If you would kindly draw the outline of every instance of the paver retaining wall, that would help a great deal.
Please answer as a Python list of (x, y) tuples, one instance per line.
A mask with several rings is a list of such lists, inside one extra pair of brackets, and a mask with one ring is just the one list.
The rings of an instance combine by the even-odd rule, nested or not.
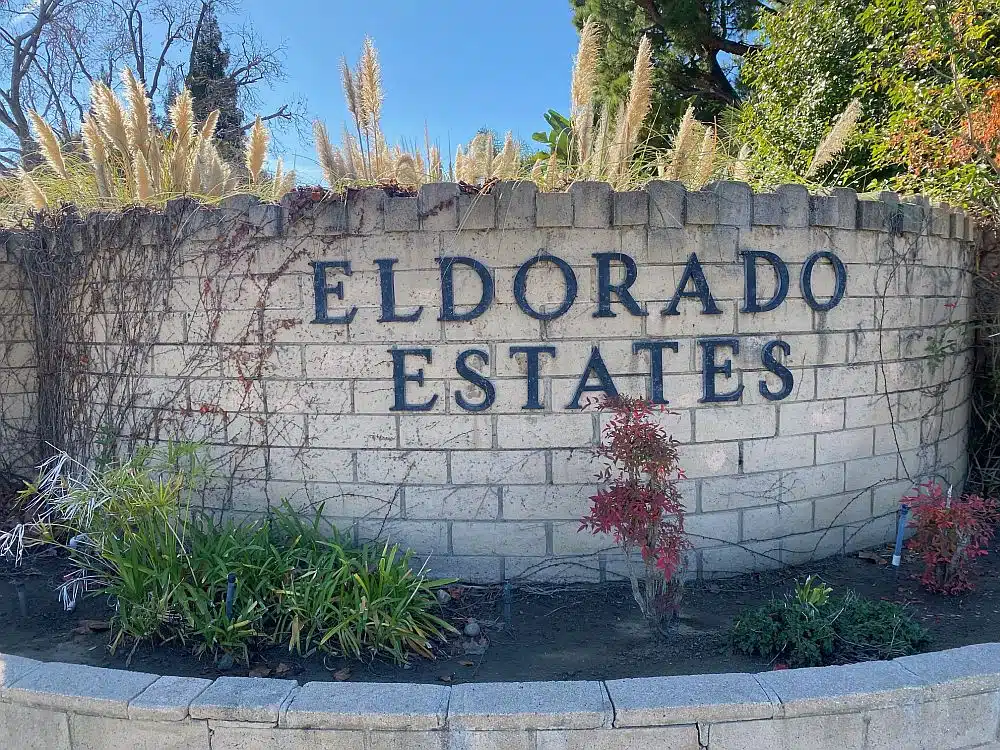
[(442, 685), (315, 682), (300, 686), (293, 680), (233, 677), (211, 680), (173, 677), (0, 656), (0, 748), (15, 750), (424, 750), (612, 750), (653, 747), (663, 750), (946, 750), (1000, 748), (1000, 644), (992, 643), (880, 662), (746, 674), (703, 675), (578, 682), (497, 683)]
[[(964, 479), (971, 375), (968, 332), (973, 226), (961, 213), (889, 194), (869, 201), (846, 189), (816, 196), (797, 185), (758, 195), (739, 182), (688, 193), (679, 183), (655, 182), (642, 191), (614, 193), (605, 183), (578, 183), (564, 193), (537, 193), (533, 184), (504, 183), (479, 196), (449, 184), (426, 185), (415, 197), (368, 189), (317, 202), (300, 191), (277, 207), (241, 195), (212, 210), (178, 199), (162, 213), (97, 214), (80, 223), (74, 242), (100, 260), (77, 283), (94, 299), (67, 366), (87, 370), (70, 392), (127, 435), (187, 436), (204, 442), (230, 486), (206, 499), (207, 506), (252, 517), (285, 500), (304, 511), (323, 503), (325, 516), (359, 540), (387, 534), (430, 559), (435, 572), (477, 580), (533, 577), (603, 580), (621, 573), (622, 562), (606, 537), (577, 533), (598, 469), (591, 455), (605, 421), (585, 401), (612, 390), (669, 404), (661, 423), (681, 442), (682, 488), (693, 546), (688, 570), (708, 576), (813, 559), (891, 539), (899, 497), (927, 476), (958, 485)], [(126, 314), (115, 276), (149, 266), (170, 282)], [(156, 327), (132, 361), (125, 385), (118, 365), (134, 317), (153, 311)], [(23, 338), (5, 371), (27, 367), (33, 352)], [(24, 254), (15, 235), (7, 241), (10, 263)]]

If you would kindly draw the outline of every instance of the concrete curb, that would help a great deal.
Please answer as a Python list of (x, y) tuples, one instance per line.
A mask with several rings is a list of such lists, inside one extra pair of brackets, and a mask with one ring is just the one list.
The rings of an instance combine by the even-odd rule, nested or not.
[(748, 674), (695, 675), (582, 682), (473, 683), (450, 686), (397, 683), (309, 683), (300, 688), (294, 680), (224, 677), (211, 681), (30, 660), (0, 653), (0, 747), (66, 750), (135, 747), (145, 750), (219, 750), (223, 748), (396, 748), (550, 750), (631, 748), (651, 743), (661, 747), (700, 750), (795, 748), (861, 750), (890, 747), (996, 748), (1000, 723), (1000, 643), (988, 643), (882, 662)]

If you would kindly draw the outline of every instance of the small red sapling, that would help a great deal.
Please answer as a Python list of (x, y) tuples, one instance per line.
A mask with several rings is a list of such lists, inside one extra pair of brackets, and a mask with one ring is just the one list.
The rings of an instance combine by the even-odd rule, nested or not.
[(923, 586), (933, 592), (951, 595), (970, 590), (974, 587), (969, 579), (972, 563), (978, 557), (986, 555), (988, 545), (995, 533), (1000, 514), (996, 500), (967, 494), (952, 499), (950, 490), (946, 493), (938, 483), (929, 481), (919, 486), (916, 494), (904, 497), (902, 502), (910, 505), (913, 514), (909, 526), (916, 531), (907, 544), (908, 548), (918, 553), (922, 559), (925, 567), (920, 579)]
[[(604, 430), (604, 440), (594, 453), (608, 462), (598, 478), (607, 485), (593, 496), (590, 513), (582, 519), (581, 530), (609, 534), (625, 554), (634, 597), (645, 617), (658, 627), (676, 614), (681, 594), (679, 577), (684, 551), (691, 547), (684, 533), (684, 510), (676, 482), (684, 476), (678, 465), (677, 443), (652, 418), (654, 410), (663, 410), (642, 399), (620, 396), (603, 398), (597, 408), (613, 412)], [(633, 566), (631, 556), (636, 550), (642, 558), (645, 573), (641, 580)]]

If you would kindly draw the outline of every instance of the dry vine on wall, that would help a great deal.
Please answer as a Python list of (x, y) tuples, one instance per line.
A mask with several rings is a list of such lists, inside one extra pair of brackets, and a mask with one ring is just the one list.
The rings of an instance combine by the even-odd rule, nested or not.
[(970, 429), (970, 482), (974, 491), (987, 496), (997, 496), (1000, 492), (1000, 232), (991, 224), (984, 228), (978, 251), (975, 281), (975, 319), (977, 323), (975, 342), (976, 347), (975, 380), (973, 391), (973, 417)]
[[(291, 264), (302, 261), (311, 243), (309, 199), (290, 194), (287, 212), (244, 195), (231, 199), (218, 209), (207, 209), (185, 199), (171, 201), (161, 214), (137, 207), (113, 214), (92, 214), (83, 220), (70, 210), (60, 215), (39, 215), (6, 238), (11, 265), (18, 270), (6, 293), (12, 303), (0, 311), (4, 356), (0, 394), (0, 444), (5, 446), (1, 467), (9, 488), (19, 486), (33, 473), (32, 467), (58, 449), (85, 463), (101, 462), (149, 442), (184, 439), (202, 442), (211, 480), (203, 495), (208, 508), (240, 515), (265, 511), (284, 500), (273, 496), (273, 452), (278, 445), (283, 463), (302, 455), (308, 443), (304, 414), (314, 393), (284, 387), (278, 396), (264, 381), (287, 365), (281, 342), (293, 340), (303, 322), (299, 303), (282, 304), (283, 281)], [(338, 498), (317, 497), (305, 481), (309, 472), (303, 463), (298, 491), (292, 482), (283, 483), (299, 509), (330, 503), (333, 516)], [(376, 525), (391, 513), (391, 501), (376, 511)], [(282, 476), (296, 473), (285, 464)]]
[[(286, 284), (309, 258), (343, 237), (314, 231), (313, 196), (295, 192), (281, 209), (245, 196), (229, 200), (221, 209), (207, 209), (187, 200), (172, 201), (162, 214), (134, 208), (118, 214), (40, 216), (7, 239), (8, 253), (24, 293), (7, 293), (10, 302), (0, 312), (4, 332), (4, 386), (0, 391), (0, 442), (10, 448), (3, 457), (7, 471), (23, 479), (32, 465), (56, 448), (86, 461), (97, 461), (149, 441), (186, 438), (204, 442), (215, 480), (205, 498), (207, 507), (239, 513), (266, 511), (288, 496), (300, 507), (323, 504), (340, 526), (358, 521), (351, 504), (374, 507), (375, 529), (398, 509), (398, 495), (358, 499), (356, 486), (326, 498), (309, 479), (307, 414), (318, 394), (308, 383), (268, 382), (290, 364), (286, 358), (303, 336), (302, 301), (285, 304)], [(835, 552), (840, 531), (866, 494), (929, 478), (958, 484), (965, 478), (950, 470), (938, 444), (961, 430), (953, 395), (970, 368), (967, 352), (970, 340), (962, 295), (965, 259), (957, 255), (936, 269), (943, 248), (955, 248), (955, 242), (901, 227), (902, 211), (889, 232), (868, 232), (875, 275), (851, 280), (858, 296), (875, 297), (876, 331), (851, 333), (858, 363), (874, 363), (879, 378), (871, 408), (886, 407), (899, 424), (920, 425), (917, 445), (911, 433), (893, 435), (899, 467), (872, 485), (822, 502), (837, 503), (827, 527), (781, 539), (739, 544), (768, 567), (774, 562), (803, 562)], [(893, 525), (898, 498), (886, 496), (862, 521), (849, 523), (843, 540), (875, 540)], [(770, 504), (796, 497), (796, 487), (779, 486), (767, 493)], [(922, 320), (921, 296), (935, 295), (934, 321)], [(290, 481), (289, 457), (300, 462), (300, 480)], [(37, 393), (28, 415), (22, 393)], [(934, 363), (930, 379), (923, 374), (926, 357)]]

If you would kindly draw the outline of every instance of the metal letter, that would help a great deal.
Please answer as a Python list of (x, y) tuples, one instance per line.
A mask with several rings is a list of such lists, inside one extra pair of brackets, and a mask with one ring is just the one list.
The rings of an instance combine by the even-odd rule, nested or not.
[[(521, 310), (533, 318), (540, 320), (551, 320), (559, 317), (569, 310), (576, 298), (578, 289), (577, 280), (572, 268), (567, 262), (555, 256), (543, 252), (525, 262), (517, 271), (514, 281), (514, 297)], [(531, 307), (526, 298), (526, 288), (528, 271), (537, 264), (544, 261), (551, 262), (563, 273), (565, 287), (564, 300), (557, 309), (551, 311), (540, 312)]]
[[(820, 251), (811, 255), (803, 265), (800, 280), (802, 293), (807, 303), (814, 310), (822, 312), (828, 311), (835, 307), (842, 299), (846, 291), (847, 275), (846, 268), (838, 256), (829, 251)], [(829, 261), (835, 271), (835, 289), (833, 294), (827, 302), (821, 303), (815, 299), (812, 289), (812, 272), (815, 265), (821, 258)]]
[(393, 266), (398, 262), (398, 258), (387, 258), (385, 259), (377, 259), (373, 262), (378, 266), (381, 295), (381, 315), (377, 322), (412, 322), (418, 319), (424, 307), (420, 306), (410, 314), (397, 314), (395, 306), (394, 272)]
[[(482, 315), (492, 303), (494, 298), (494, 285), (493, 278), (489, 270), (480, 262), (472, 258), (457, 256), (436, 258), (441, 267), (441, 312), (438, 320), (447, 321), (470, 321)], [(482, 285), (482, 292), (480, 300), (471, 310), (461, 313), (455, 312), (453, 268), (457, 264), (467, 266), (477, 273)]]
[(347, 277), (352, 274), (350, 261), (310, 261), (314, 271), (314, 291), (315, 317), (312, 323), (322, 324), (351, 323), (357, 312), (357, 307), (352, 307), (349, 312), (341, 316), (331, 317), (328, 313), (328, 305), (329, 295), (333, 293), (338, 299), (343, 300), (343, 282), (341, 281), (329, 286), (326, 272), (328, 268), (340, 268)]
[(495, 388), (489, 379), (471, 368), (467, 361), (471, 356), (478, 356), (484, 365), (489, 364), (489, 355), (486, 351), (475, 349), (468, 349), (460, 353), (456, 360), (456, 370), (458, 375), (476, 386), (483, 391), (483, 399), (478, 403), (472, 403), (467, 400), (461, 390), (456, 390), (454, 394), (457, 405), (464, 410), (475, 412), (486, 410), (495, 402)]
[(651, 401), (656, 404), (664, 405), (668, 403), (663, 394), (663, 349), (669, 349), (675, 353), (679, 352), (679, 343), (675, 341), (666, 341), (648, 340), (633, 342), (633, 354), (637, 354), (641, 351), (646, 350), (650, 352), (650, 384)]
[[(615, 397), (619, 395), (599, 350), (598, 346), (593, 346), (587, 365), (581, 377), (576, 391), (572, 399), (567, 406), (568, 409), (582, 409), (579, 402), (581, 395), (585, 392), (602, 392), (609, 396)], [(592, 375), (601, 382), (593, 385), (587, 384)]]
[(699, 403), (717, 403), (732, 402), (740, 400), (744, 387), (741, 383), (735, 390), (724, 393), (717, 393), (715, 389), (715, 379), (717, 375), (721, 374), (728, 378), (732, 377), (732, 361), (728, 359), (721, 365), (717, 364), (715, 359), (716, 347), (721, 346), (726, 346), (732, 349), (733, 354), (739, 354), (739, 340), (735, 337), (714, 337), (698, 339), (698, 343), (703, 349), (703, 397), (699, 399)]
[[(679, 315), (677, 308), (681, 297), (701, 299), (702, 304), (702, 314), (722, 314), (711, 293), (702, 267), (695, 253), (691, 253), (689, 257), (673, 297), (663, 309), (662, 315)], [(693, 291), (684, 291), (689, 281), (693, 282), (695, 287)]]
[(555, 346), (510, 346), (508, 355), (512, 358), (517, 354), (522, 353), (526, 355), (527, 401), (521, 410), (538, 410), (543, 408), (539, 395), (539, 354), (548, 354), (555, 359), (556, 351)]
[[(598, 267), (598, 310), (593, 313), (593, 317), (616, 317), (616, 313), (611, 310), (611, 294), (616, 294), (621, 302), (632, 315), (643, 316), (648, 315), (628, 291), (637, 278), (637, 267), (635, 262), (630, 256), (620, 253), (594, 253), (593, 257), (597, 259)], [(621, 262), (625, 270), (625, 279), (619, 284), (611, 284), (611, 261)]]
[[(740, 311), (744, 313), (754, 313), (765, 312), (775, 309), (783, 302), (787, 295), (789, 284), (789, 276), (787, 267), (780, 257), (771, 252), (747, 250), (740, 253), (744, 260), (744, 304)], [(757, 258), (768, 262), (774, 272), (777, 284), (777, 288), (771, 299), (763, 303), (758, 302), (757, 289)]]
[(776, 393), (770, 391), (764, 379), (759, 380), (759, 392), (765, 399), (773, 401), (784, 399), (791, 394), (794, 384), (793, 373), (782, 363), (776, 360), (773, 353), (775, 348), (780, 348), (786, 357), (790, 356), (791, 350), (790, 346), (786, 341), (772, 340), (763, 346), (762, 355), (762, 363), (765, 369), (779, 376), (782, 383), (782, 389)]
[(426, 348), (420, 349), (414, 348), (412, 349), (388, 349), (392, 357), (393, 363), (394, 403), (389, 411), (428, 411), (432, 409), (438, 399), (438, 395), (434, 394), (429, 400), (421, 404), (411, 404), (407, 402), (405, 389), (407, 382), (413, 382), (420, 386), (424, 385), (424, 372), (423, 368), (418, 369), (416, 373), (407, 373), (405, 369), (405, 359), (407, 355), (422, 357), (428, 363), (432, 362), (432, 351)]

